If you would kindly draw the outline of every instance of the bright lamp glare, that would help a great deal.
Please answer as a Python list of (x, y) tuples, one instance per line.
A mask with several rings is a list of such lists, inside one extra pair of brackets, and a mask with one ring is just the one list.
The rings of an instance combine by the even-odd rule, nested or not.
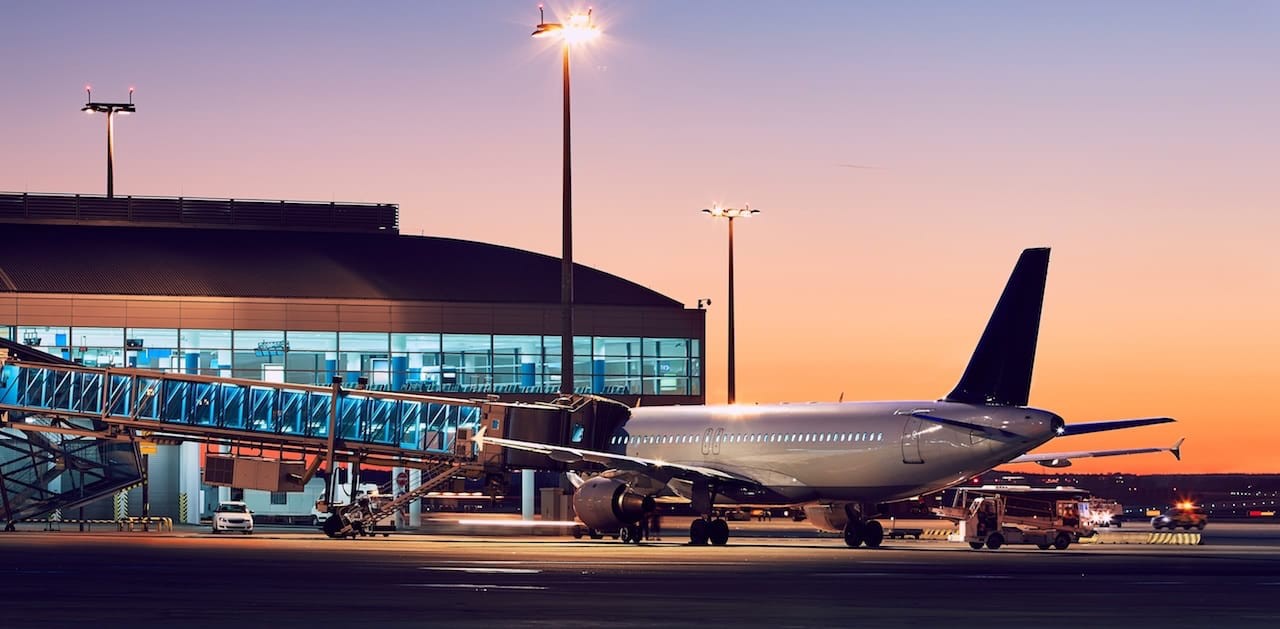
[(560, 38), (568, 44), (575, 44), (589, 41), (594, 39), (601, 33), (593, 22), (589, 13), (582, 14), (571, 14), (563, 23), (545, 22), (539, 23), (531, 36), (538, 38)]
[(586, 16), (580, 15), (576, 15), (571, 17), (568, 24), (562, 30), (565, 41), (571, 44), (587, 42), (596, 38), (599, 34), (599, 30), (587, 21)]

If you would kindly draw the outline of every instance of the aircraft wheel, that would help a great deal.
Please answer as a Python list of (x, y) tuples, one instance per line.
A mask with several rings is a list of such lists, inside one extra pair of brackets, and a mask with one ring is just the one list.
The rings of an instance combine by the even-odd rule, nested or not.
[[(970, 547), (975, 550), (980, 550), (984, 546), (983, 542), (969, 542)], [(1047, 545), (1042, 548), (1047, 549), (1048, 547)]]
[(862, 532), (863, 540), (867, 548), (876, 548), (880, 547), (884, 537), (883, 527), (879, 522), (874, 520), (864, 523)]
[(624, 543), (630, 543), (639, 544), (641, 540), (641, 536), (639, 526), (630, 523), (619, 530), (619, 539)]
[(1053, 545), (1049, 544), (1040, 544), (1036, 547), (1041, 550), (1048, 550)]
[(1065, 533), (1059, 533), (1056, 537), (1053, 545), (1056, 550), (1065, 550), (1070, 546), (1071, 542), (1070, 536)]
[(584, 535), (583, 529), (580, 527), (574, 527), (572, 531), (572, 536), (576, 539), (581, 539)]
[(717, 519), (710, 522), (707, 530), (710, 543), (714, 545), (721, 546), (726, 545), (730, 535), (728, 525), (726, 521), (722, 519)]
[(597, 531), (593, 529), (589, 529), (587, 534), (589, 538), (594, 540), (603, 539), (604, 534)]
[(986, 547), (992, 550), (996, 550), (1003, 545), (1005, 540), (1000, 533), (993, 533), (987, 538)]
[(343, 527), (341, 516), (334, 514), (323, 522), (321, 529), (329, 538), (339, 538), (343, 536), (339, 533)]
[(847, 522), (843, 530), (843, 537), (846, 544), (852, 548), (856, 548), (862, 544), (863, 540), (863, 527), (851, 520)]
[(709, 537), (708, 522), (701, 517), (692, 521), (690, 528), (690, 545), (700, 546), (707, 544)]

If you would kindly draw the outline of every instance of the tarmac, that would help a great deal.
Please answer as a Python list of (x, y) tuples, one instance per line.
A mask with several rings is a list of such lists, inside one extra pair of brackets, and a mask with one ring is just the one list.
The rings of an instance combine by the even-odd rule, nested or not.
[(881, 550), (849, 549), (834, 535), (814, 533), (804, 522), (732, 522), (734, 537), (726, 547), (690, 547), (676, 517), (663, 523), (665, 539), (636, 544), (545, 535), (394, 534), (389, 537), (331, 540), (306, 527), (262, 527), (251, 536), (210, 534), (207, 529), (179, 525), (174, 532), (44, 531), (30, 524), (0, 536), (0, 574), (4, 574), (5, 627), (164, 626), (203, 627), (273, 626), (618, 627), (881, 627), (922, 623), (951, 627), (1199, 627), (1209, 623), (1232, 627), (1280, 627), (1280, 524), (1211, 523), (1199, 546), (1074, 545), (1064, 552), (1009, 545), (997, 551), (973, 551), (966, 544), (932, 540), (887, 540)]

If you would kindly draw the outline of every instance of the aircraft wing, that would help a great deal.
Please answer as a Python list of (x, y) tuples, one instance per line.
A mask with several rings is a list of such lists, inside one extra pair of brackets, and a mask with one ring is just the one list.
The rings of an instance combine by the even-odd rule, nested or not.
[(1181, 457), (1180, 448), (1185, 439), (1179, 439), (1172, 447), (1155, 447), (1109, 450), (1084, 451), (1036, 454), (1026, 454), (1009, 461), (1010, 464), (1023, 463), (1036, 463), (1048, 467), (1070, 467), (1072, 459), (1163, 452), (1170, 452), (1180, 461)]
[(544, 454), (554, 460), (570, 464), (582, 461), (604, 465), (616, 469), (637, 472), (665, 481), (675, 478), (698, 482), (730, 483), (753, 486), (760, 484), (750, 478), (712, 468), (585, 449), (478, 435), (475, 440), (481, 444), (491, 443), (508, 448)]

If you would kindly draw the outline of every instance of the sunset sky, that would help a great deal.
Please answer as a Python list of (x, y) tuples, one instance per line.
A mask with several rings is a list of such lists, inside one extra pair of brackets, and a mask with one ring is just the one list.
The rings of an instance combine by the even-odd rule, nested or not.
[[(573, 58), (575, 259), (693, 304), (708, 296), (707, 401), (725, 399), (726, 227), (698, 211), (714, 202), (761, 208), (736, 228), (738, 401), (937, 398), (954, 386), (1020, 250), (1033, 245), (1053, 248), (1031, 403), (1075, 421), (1170, 415), (1180, 423), (1052, 442), (1045, 451), (1168, 445), (1185, 435), (1184, 461), (1153, 455), (1076, 462), (1080, 472), (1280, 472), (1280, 248), (1280, 2), (594, 2), (603, 36)], [(537, 2), (310, 2), (7, 2), (0, 6), (0, 190), (101, 193), (105, 190), (103, 119), (79, 113), (89, 83), (97, 100), (123, 100), (133, 85), (139, 113), (117, 123), (116, 194), (399, 202), (402, 232), (485, 241), (556, 255), (560, 252), (560, 61), (554, 43), (528, 37), (538, 18)], [(548, 2), (549, 20), (581, 6)]]

